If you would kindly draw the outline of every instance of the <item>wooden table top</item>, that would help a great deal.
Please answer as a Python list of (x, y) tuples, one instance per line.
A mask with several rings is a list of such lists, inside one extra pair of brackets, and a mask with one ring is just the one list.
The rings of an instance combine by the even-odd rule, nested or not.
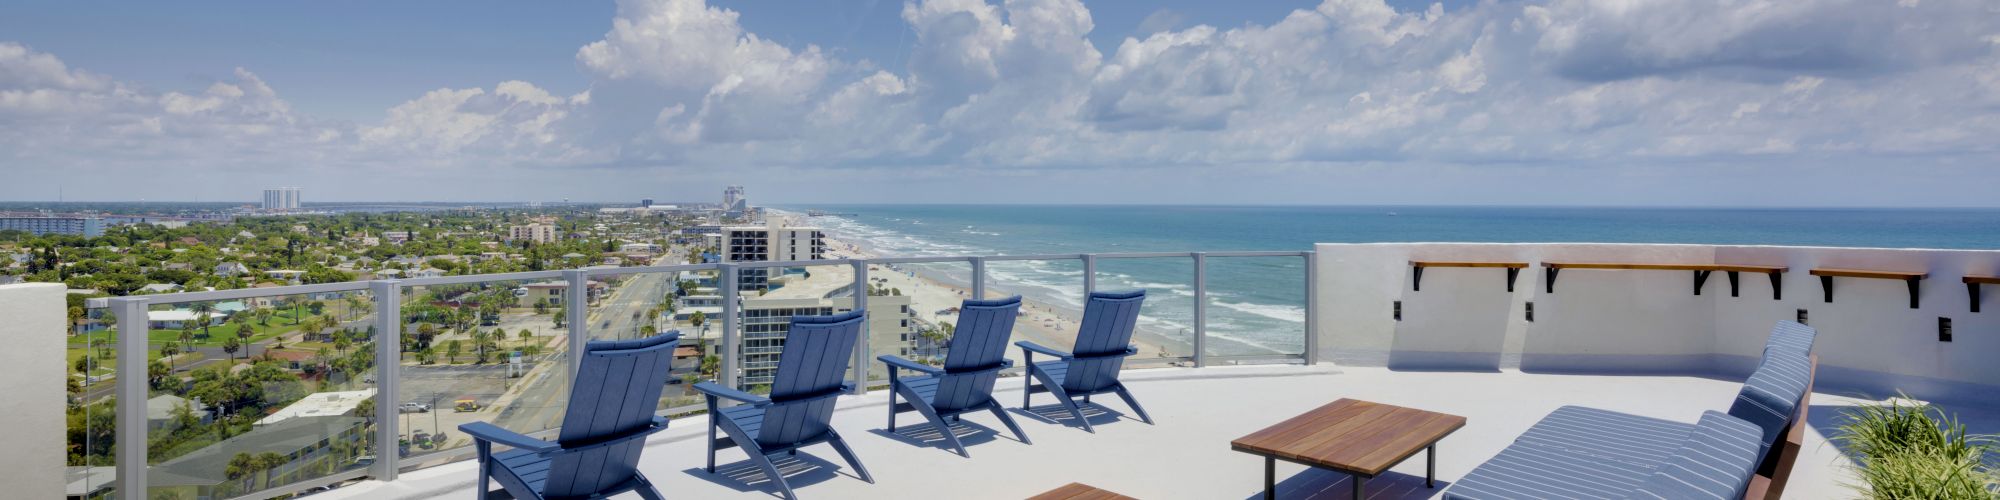
[(1126, 496), (1079, 483), (1073, 482), (1029, 498), (1028, 500), (1137, 500), (1132, 497)]
[(1343, 398), (1235, 440), (1230, 444), (1234, 450), (1370, 477), (1376, 476), (1464, 426), (1464, 417), (1390, 405)]

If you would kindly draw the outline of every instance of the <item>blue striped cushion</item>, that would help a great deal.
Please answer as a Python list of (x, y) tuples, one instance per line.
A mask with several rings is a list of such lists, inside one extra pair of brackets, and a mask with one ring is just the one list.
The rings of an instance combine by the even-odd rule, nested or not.
[(1811, 352), (1817, 333), (1815, 328), (1793, 321), (1779, 321), (1774, 327), (1767, 342), (1765, 351), (1782, 350), (1796, 353), (1803, 356)]
[(1714, 411), (1707, 411), (1702, 417), (1679, 450), (1627, 498), (1688, 499), (1732, 500), (1741, 498), (1761, 458), (1760, 429), (1752, 423)]
[(1574, 453), (1568, 450), (1529, 443), (1517, 442), (1466, 475), (1444, 492), (1443, 498), (1450, 500), (1617, 498), (1632, 492), (1653, 474), (1653, 469), (1614, 460), (1604, 460)]
[(1777, 439), (1796, 414), (1797, 406), (1803, 397), (1809, 382), (1811, 368), (1808, 358), (1803, 354), (1782, 350), (1774, 350), (1766, 353), (1761, 364), (1745, 383), (1727, 414), (1755, 424), (1763, 430), (1763, 443), (1767, 447)]
[(1549, 414), (1519, 437), (1516, 441), (1570, 450), (1576, 453), (1621, 461), (1650, 468), (1658, 468), (1678, 450), (1693, 428), (1691, 424), (1579, 406), (1564, 406)]

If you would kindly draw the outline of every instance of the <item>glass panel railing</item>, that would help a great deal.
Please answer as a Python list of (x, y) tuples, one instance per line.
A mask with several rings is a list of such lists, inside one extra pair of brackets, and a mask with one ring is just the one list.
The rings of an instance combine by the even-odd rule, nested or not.
[(1207, 267), (1205, 281), (1209, 305), (1206, 312), (1205, 348), (1209, 356), (1250, 356), (1303, 355), (1305, 334), (1305, 265), (1301, 257), (1210, 257), (1206, 259)]
[(562, 279), (489, 281), (459, 284), (402, 287), (401, 361), (398, 389), (398, 448), (404, 469), (422, 467), (460, 458), (471, 440), (456, 429), (459, 425), (477, 421), (489, 422), (517, 432), (532, 433), (556, 428), (560, 424), (570, 384), (568, 352), (568, 316), (562, 303), (568, 287)]
[(108, 308), (86, 307), (72, 304), (65, 365), (70, 370), (66, 379), (68, 399), (66, 480), (71, 498), (115, 498), (115, 432), (116, 400), (114, 392), (118, 316)]
[[(591, 276), (592, 287), (602, 287), (597, 293), (600, 298), (588, 305), (589, 317), (585, 325), (590, 340), (622, 340), (642, 338), (673, 330), (681, 331), (683, 336), (671, 362), (671, 371), (659, 403), (662, 410), (701, 404), (702, 400), (692, 388), (693, 383), (714, 377), (703, 378), (702, 364), (711, 351), (703, 331), (720, 332), (709, 320), (710, 316), (720, 313), (720, 298), (713, 289), (712, 272), (631, 272), (600, 271)], [(702, 326), (698, 327), (693, 324), (693, 314), (700, 314)]]
[(1139, 354), (1127, 359), (1128, 365), (1184, 364), (1193, 357), (1194, 320), (1194, 277), (1192, 257), (1148, 257), (1144, 258), (1099, 258), (1096, 265), (1097, 289), (1103, 291), (1142, 289), (1147, 290), (1147, 297), (1141, 309), (1138, 327), (1133, 336), (1133, 341), (1140, 349)]
[(886, 381), (886, 366), (873, 359), (875, 355), (892, 354), (916, 361), (941, 364), (962, 303), (971, 296), (972, 268), (970, 262), (955, 262), (882, 264), (869, 264), (870, 315), (877, 317), (871, 323), (870, 381)]
[[(1013, 340), (1025, 340), (1060, 350), (1069, 350), (1073, 347), (1085, 299), (1082, 261), (1078, 259), (1062, 260), (1010, 261), (990, 261), (986, 263), (986, 291), (989, 298), (1019, 295), (1023, 297), (1023, 304), (1013, 332)], [(1019, 361), (1021, 354), (1020, 349), (1008, 345), (1007, 357)]]
[(147, 483), (150, 497), (209, 498), (236, 496), (366, 467), (374, 461), (373, 433), (376, 399), (374, 340), (370, 294), (364, 291), (285, 295), (234, 300), (151, 305), (148, 310), (149, 342), (147, 421), (149, 430)]

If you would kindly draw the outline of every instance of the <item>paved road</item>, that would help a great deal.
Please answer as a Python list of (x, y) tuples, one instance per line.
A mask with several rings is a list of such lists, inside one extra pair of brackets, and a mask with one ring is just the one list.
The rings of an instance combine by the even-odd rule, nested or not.
[[(646, 273), (631, 277), (592, 309), (586, 324), (592, 339), (637, 338), (642, 326), (652, 320), (645, 313), (660, 303), (679, 279), (678, 273)], [(527, 385), (521, 389), (520, 396), (502, 408), (497, 424), (510, 429), (539, 429), (558, 421), (567, 402), (557, 398), (566, 396), (569, 377), (555, 375), (547, 370), (568, 369), (567, 362), (543, 363), (521, 379)]]

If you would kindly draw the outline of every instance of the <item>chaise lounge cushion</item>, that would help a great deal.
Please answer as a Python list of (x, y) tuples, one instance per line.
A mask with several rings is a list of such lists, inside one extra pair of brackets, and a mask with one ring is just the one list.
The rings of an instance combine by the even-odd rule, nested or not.
[(1564, 449), (1580, 454), (1622, 461), (1650, 468), (1660, 467), (1677, 452), (1695, 426), (1691, 424), (1580, 406), (1564, 406), (1546, 416), (1518, 438), (1518, 442)]
[(1695, 499), (1741, 499), (1745, 489), (1756, 469), (1761, 456), (1761, 430), (1753, 424), (1718, 412), (1708, 411), (1701, 418), (1680, 448), (1628, 498)]
[(1607, 460), (1575, 453), (1569, 450), (1531, 443), (1517, 442), (1463, 477), (1444, 493), (1443, 498), (1450, 500), (1579, 499), (1618, 498), (1636, 489), (1654, 473), (1653, 469), (1616, 460)]
[(1778, 350), (1796, 353), (1803, 356), (1810, 352), (1816, 339), (1816, 329), (1806, 325), (1792, 321), (1778, 321), (1774, 327), (1767, 341), (1765, 352)]
[(1766, 353), (1761, 364), (1745, 383), (1728, 411), (1729, 415), (1745, 420), (1760, 427), (1765, 447), (1775, 442), (1791, 422), (1810, 382), (1811, 363), (1806, 354), (1782, 350), (1773, 350)]

